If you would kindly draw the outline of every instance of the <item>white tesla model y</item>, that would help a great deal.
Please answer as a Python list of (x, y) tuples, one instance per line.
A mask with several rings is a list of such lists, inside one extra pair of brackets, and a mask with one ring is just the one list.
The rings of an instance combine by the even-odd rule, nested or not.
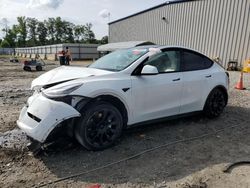
[(66, 130), (78, 140), (81, 145), (90, 150), (100, 150), (109, 147), (115, 143), (122, 133), (123, 129), (138, 124), (160, 120), (164, 118), (189, 114), (192, 112), (202, 112), (209, 117), (216, 117), (220, 115), (227, 103), (228, 97), (228, 85), (229, 79), (228, 75), (221, 66), (204, 55), (193, 50), (181, 47), (169, 46), (142, 46), (133, 48), (115, 51), (101, 58), (87, 67), (69, 67), (63, 66), (52, 70), (35, 79), (32, 83), (31, 89), (34, 90), (34, 94), (28, 99), (27, 103), (23, 108), (17, 123), (20, 128), (26, 132), (28, 136), (41, 143), (45, 142), (50, 135), (60, 128)]

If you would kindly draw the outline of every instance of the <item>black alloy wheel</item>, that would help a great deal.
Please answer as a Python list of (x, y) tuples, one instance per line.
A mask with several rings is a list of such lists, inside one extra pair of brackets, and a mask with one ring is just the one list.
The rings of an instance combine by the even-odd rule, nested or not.
[(217, 89), (212, 90), (208, 97), (204, 108), (204, 112), (207, 117), (212, 118), (218, 117), (223, 111), (226, 105), (226, 99), (224, 94), (221, 90), (216, 88)]
[(89, 150), (102, 150), (111, 146), (114, 145), (117, 140), (121, 135), (123, 128), (123, 119), (119, 110), (111, 104), (109, 103), (98, 101), (90, 106), (86, 111), (82, 113), (82, 116), (78, 122), (78, 125), (76, 126), (75, 133), (76, 138), (82, 146)]

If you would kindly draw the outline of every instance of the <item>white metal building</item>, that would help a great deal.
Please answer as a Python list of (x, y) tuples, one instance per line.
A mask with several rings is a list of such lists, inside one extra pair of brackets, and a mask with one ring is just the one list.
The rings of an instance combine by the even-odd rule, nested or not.
[(109, 23), (109, 42), (140, 41), (150, 41), (157, 44), (168, 45), (180, 45), (195, 49), (203, 53), (212, 58), (219, 57), (225, 67), (230, 60), (236, 60), (241, 64), (245, 59), (250, 58), (250, 0), (188, 0), (180, 1), (167, 2), (157, 6), (129, 16)]
[(35, 58), (36, 54), (37, 55), (44, 59), (49, 59), (53, 60), (58, 59), (57, 56), (59, 51), (65, 50), (66, 46), (69, 47), (73, 59), (96, 59), (100, 57), (99, 52), (97, 52), (97, 47), (100, 45), (96, 44), (80, 44), (72, 43), (74, 44), (68, 43), (64, 43), (66, 44), (59, 44), (42, 46), (30, 47), (19, 48), (15, 48), (15, 53), (20, 56), (31, 58)]

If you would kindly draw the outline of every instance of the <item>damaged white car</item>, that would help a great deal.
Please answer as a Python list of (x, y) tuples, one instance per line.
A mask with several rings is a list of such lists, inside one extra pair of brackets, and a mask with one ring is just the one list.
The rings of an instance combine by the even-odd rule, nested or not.
[(29, 137), (43, 144), (53, 132), (59, 128), (66, 131), (77, 139), (81, 145), (90, 150), (101, 150), (114, 144), (121, 135), (124, 128), (128, 127), (132, 125), (150, 122), (172, 116), (178, 116), (192, 112), (203, 112), (210, 117), (216, 117), (220, 115), (227, 103), (228, 97), (227, 91), (228, 87), (228, 75), (221, 66), (207, 57), (193, 50), (180, 47), (152, 46), (143, 46), (134, 48), (121, 50), (116, 51), (101, 58), (88, 67), (68, 67), (63, 66), (52, 70), (42, 75), (34, 80), (31, 87), (34, 93), (28, 100), (21, 112), (17, 124)]

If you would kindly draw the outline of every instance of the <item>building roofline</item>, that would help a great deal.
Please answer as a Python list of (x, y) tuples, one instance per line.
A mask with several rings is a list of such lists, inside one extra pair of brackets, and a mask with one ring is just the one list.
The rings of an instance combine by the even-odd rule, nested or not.
[(176, 0), (174, 1), (167, 1), (161, 4), (147, 9), (133, 14), (119, 19), (113, 21), (108, 23), (108, 25), (114, 24), (115, 23), (126, 19), (140, 14), (156, 9), (167, 5), (181, 3), (192, 1), (198, 1), (196, 0)]

